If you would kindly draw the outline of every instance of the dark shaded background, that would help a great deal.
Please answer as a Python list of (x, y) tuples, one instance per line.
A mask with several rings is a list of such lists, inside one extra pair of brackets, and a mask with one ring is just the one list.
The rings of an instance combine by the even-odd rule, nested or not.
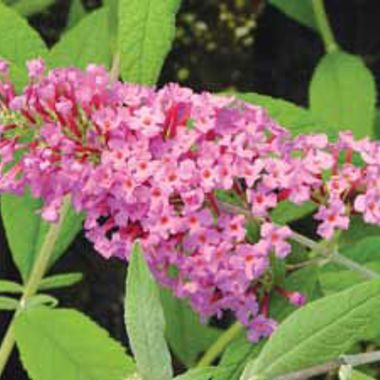
[[(323, 53), (322, 43), (314, 32), (296, 23), (260, 0), (183, 0), (183, 5), (178, 16), (178, 35), (173, 49), (166, 63), (160, 81), (160, 85), (172, 81), (180, 82), (198, 90), (222, 91), (228, 88), (243, 91), (255, 91), (287, 99), (303, 105), (307, 105), (308, 84), (315, 66)], [(62, 306), (70, 306), (83, 311), (104, 327), (117, 339), (127, 344), (123, 323), (123, 290), (126, 265), (115, 260), (106, 261), (94, 252), (81, 233), (64, 256), (54, 267), (52, 272), (81, 271), (85, 277), (79, 285), (56, 292)], [(326, 4), (337, 40), (344, 49), (362, 56), (376, 77), (378, 92), (380, 84), (380, 0), (327, 0)], [(49, 45), (57, 41), (65, 26), (70, 0), (57, 0), (56, 4), (43, 13), (32, 17), (30, 22), (43, 36)], [(10, 257), (3, 230), (0, 229), (0, 278), (20, 280)], [(4, 375), (3, 380), (22, 380), (27, 378), (18, 362), (17, 354), (14, 354)], [(0, 314), (0, 334), (4, 332), (9, 316), (5, 313)], [(100, 1), (88, 0), (83, 2), (89, 10), (100, 5)]]

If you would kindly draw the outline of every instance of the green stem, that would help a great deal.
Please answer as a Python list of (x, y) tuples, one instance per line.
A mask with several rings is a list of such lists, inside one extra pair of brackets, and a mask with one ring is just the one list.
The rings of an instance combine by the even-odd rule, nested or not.
[(58, 238), (65, 217), (69, 209), (70, 203), (70, 198), (65, 198), (64, 203), (62, 207), (60, 219), (57, 223), (51, 225), (45, 238), (35, 262), (34, 263), (30, 276), (24, 288), (22, 296), (20, 300), (19, 307), (16, 311), (9, 325), (0, 347), (0, 379), (9, 357), (13, 349), (15, 342), (14, 324), (17, 316), (23, 309), (29, 300), (37, 291), (40, 283), (46, 271), (54, 249), (55, 244)]
[(325, 48), (327, 52), (332, 52), (338, 50), (338, 45), (335, 40), (328, 18), (324, 4), (324, 0), (312, 0), (312, 2), (314, 13), (318, 26)]
[(195, 368), (206, 367), (212, 364), (220, 355), (233, 339), (242, 331), (243, 327), (239, 322), (236, 322), (228, 328), (209, 348), (201, 358), (197, 364)]

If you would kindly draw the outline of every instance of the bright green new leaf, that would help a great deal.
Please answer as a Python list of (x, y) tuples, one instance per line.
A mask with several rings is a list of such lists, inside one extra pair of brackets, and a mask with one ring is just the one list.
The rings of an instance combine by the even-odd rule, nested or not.
[(130, 357), (126, 355), (120, 344), (109, 337), (108, 333), (84, 315), (76, 311), (67, 309), (50, 309), (43, 307), (36, 307), (21, 313), (17, 318), (15, 326), (16, 342), (21, 355), (21, 360), (31, 379), (44, 380), (121, 380), (126, 378), (135, 371), (135, 367)]
[(175, 354), (188, 368), (195, 364), (197, 358), (201, 352), (206, 350), (217, 338), (220, 334), (219, 330), (200, 323), (199, 317), (185, 301), (174, 297), (170, 291), (163, 289), (161, 291), (161, 300), (164, 312), (166, 323), (166, 336), (169, 344)]
[(54, 0), (17, 0), (12, 7), (12, 8), (25, 17), (28, 17), (34, 14), (39, 13), (41, 12), (54, 3)]
[(9, 297), (1, 296), (0, 297), (0, 310), (14, 310), (18, 308), (18, 301), (15, 299)]
[(6, 280), (0, 280), (0, 293), (22, 293), (23, 291), (23, 286), (15, 282)]
[(124, 80), (130, 82), (152, 85), (156, 83), (165, 59), (171, 47), (175, 34), (175, 15), (181, 0), (119, 0), (119, 23), (118, 40), (119, 50), (121, 54), (121, 75)]
[(375, 378), (374, 378), (356, 370), (353, 370), (352, 373), (352, 379), (350, 380), (375, 380)]
[(252, 104), (264, 107), (267, 110), (268, 114), (282, 126), (289, 129), (290, 132), (295, 136), (302, 134), (323, 132), (333, 138), (336, 134), (336, 130), (332, 126), (327, 124), (310, 111), (303, 108), (283, 99), (275, 98), (265, 95), (254, 93), (232, 93), (236, 97)]
[(59, 288), (66, 287), (73, 285), (81, 281), (83, 277), (84, 276), (80, 273), (67, 273), (63, 274), (59, 274), (50, 276), (45, 278), (40, 282), (39, 286), (39, 290), (46, 290)]
[(85, 17), (76, 25), (65, 33), (59, 42), (51, 49), (48, 61), (50, 67), (60, 67), (73, 66), (85, 69), (89, 63), (101, 64), (110, 69), (112, 59), (111, 55), (109, 29), (108, 26), (108, 9), (104, 8), (92, 12)]
[[(10, 194), (5, 194), (1, 196), (1, 212), (7, 238), (12, 254), (13, 259), (25, 282), (30, 273), (35, 259), (42, 245), (49, 228), (50, 224), (42, 220), (38, 213), (42, 205), (42, 201), (34, 198), (28, 193), (20, 197)], [(61, 230), (52, 256), (51, 265), (64, 253), (82, 227), (82, 217), (71, 208), (67, 214)]]
[(342, 51), (335, 51), (324, 56), (318, 65), (315, 71), (310, 85), (309, 96), (311, 110), (317, 115), (322, 118), (325, 122), (335, 126), (339, 130), (351, 129), (357, 138), (374, 135), (375, 104), (376, 100), (376, 91), (375, 82), (373, 76), (360, 57), (349, 54)]
[(190, 370), (187, 372), (181, 375), (175, 377), (174, 380), (209, 380), (215, 372), (217, 368), (210, 367), (206, 367), (204, 368), (199, 368)]
[(258, 376), (274, 377), (320, 364), (337, 357), (344, 353), (355, 342), (362, 337), (368, 327), (378, 325), (380, 321), (380, 280), (373, 280), (311, 303), (293, 313), (281, 324), (265, 346), (256, 360), (248, 364), (240, 380), (251, 380)]
[(14, 82), (19, 89), (27, 80), (26, 66), (26, 61), (39, 57), (45, 57), (47, 53), (47, 49), (43, 41), (35, 30), (28, 25), (27, 21), (16, 12), (10, 8), (0, 3), (0, 57), (10, 62), (11, 66), (11, 75)]
[(164, 313), (160, 301), (160, 296), (159, 289), (145, 261), (144, 255), (141, 251), (140, 246), (136, 244), (133, 250), (129, 264), (126, 286), (125, 315), (126, 328), (139, 373), (143, 380), (170, 380), (172, 377), (171, 357), (164, 337), (165, 331), (165, 326)]
[(304, 25), (315, 30), (318, 29), (315, 21), (313, 9), (312, 4), (312, 0), (269, 0), (269, 3), (280, 10), (286, 15), (291, 18)]
[(37, 294), (27, 300), (25, 307), (26, 308), (45, 306), (51, 308), (58, 306), (58, 301), (56, 298), (46, 294)]

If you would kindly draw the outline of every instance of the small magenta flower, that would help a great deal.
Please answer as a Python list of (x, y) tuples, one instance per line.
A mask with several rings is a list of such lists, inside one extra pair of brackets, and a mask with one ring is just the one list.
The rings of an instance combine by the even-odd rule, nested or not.
[(292, 233), (289, 227), (285, 226), (283, 227), (279, 227), (271, 223), (264, 223), (261, 228), (261, 235), (263, 239), (265, 239), (274, 251), (277, 257), (282, 258), (286, 257), (291, 251), (291, 245), (285, 240), (290, 237)]

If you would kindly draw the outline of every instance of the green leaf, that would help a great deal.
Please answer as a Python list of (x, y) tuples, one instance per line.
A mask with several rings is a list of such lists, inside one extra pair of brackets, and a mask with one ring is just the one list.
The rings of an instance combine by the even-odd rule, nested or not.
[(23, 16), (28, 17), (34, 14), (39, 13), (41, 12), (54, 3), (54, 0), (19, 0), (11, 7)]
[(264, 344), (264, 341), (257, 344), (253, 344), (247, 340), (245, 333), (243, 335), (233, 341), (226, 349), (216, 370), (213, 380), (239, 380), (241, 374), (247, 362), (256, 358), (262, 348)]
[[(305, 295), (308, 302), (315, 300), (318, 295), (317, 289), (318, 281), (318, 268), (315, 266), (308, 266), (291, 273), (286, 279), (282, 287), (288, 291), (298, 291)], [(270, 311), (270, 316), (278, 321), (281, 321), (299, 308), (289, 303), (289, 301), (283, 297), (277, 294), (273, 294), (271, 298)]]
[(374, 326), (380, 322), (380, 280), (373, 280), (311, 303), (291, 314), (278, 328), (255, 361), (248, 364), (240, 380), (252, 380), (255, 376), (274, 377), (320, 364), (337, 357), (342, 354), (365, 333), (368, 326)]
[(85, 69), (89, 63), (101, 64), (108, 68), (111, 66), (111, 59), (110, 40), (108, 24), (108, 9), (104, 8), (92, 12), (85, 17), (75, 26), (66, 32), (58, 43), (51, 49), (48, 62), (51, 67), (58, 67), (73, 66)]
[(190, 370), (184, 374), (175, 377), (174, 380), (209, 380), (215, 372), (216, 368), (210, 367), (207, 367), (203, 368), (199, 368)]
[[(349, 245), (348, 245), (341, 250), (341, 253), (358, 263), (375, 271), (380, 273), (380, 236), (369, 236)], [(323, 292), (329, 294), (346, 289), (346, 288), (365, 281), (361, 275), (355, 272), (349, 270), (345, 270), (342, 266), (335, 264), (329, 264), (321, 268), (319, 276)]]
[(1, 296), (0, 297), (0, 310), (15, 310), (18, 308), (18, 304), (19, 304), (17, 300), (9, 297)]
[(316, 210), (317, 206), (314, 202), (308, 201), (300, 205), (297, 205), (287, 200), (286, 200), (279, 203), (274, 210), (272, 210), (270, 214), (273, 221), (277, 224), (288, 224), (291, 222), (295, 221), (304, 217)]
[(220, 334), (219, 330), (200, 323), (199, 317), (184, 300), (174, 297), (170, 291), (166, 289), (161, 289), (161, 301), (164, 311), (166, 323), (166, 336), (169, 344), (176, 356), (189, 368), (194, 365), (199, 354), (207, 349), (217, 338)]
[(312, 0), (269, 0), (269, 3), (283, 12), (284, 14), (302, 24), (303, 25), (315, 30), (318, 29), (315, 21), (313, 9), (312, 4)]
[(375, 380), (375, 378), (374, 378), (356, 370), (353, 370), (352, 373), (352, 380)]
[(321, 117), (325, 122), (335, 126), (339, 130), (345, 130), (350, 129), (357, 138), (374, 135), (374, 128), (376, 93), (376, 88), (373, 76), (365, 65), (360, 57), (349, 54), (342, 51), (335, 51), (324, 56), (317, 66), (312, 78), (309, 97), (311, 110), (317, 115)]
[(307, 133), (325, 133), (331, 137), (335, 137), (336, 133), (335, 128), (327, 124), (310, 111), (303, 108), (283, 99), (275, 98), (265, 95), (254, 93), (233, 93), (232, 95), (249, 103), (266, 108), (268, 114), (282, 126), (290, 130), (291, 133), (295, 136)]
[(84, 315), (76, 311), (67, 309), (50, 309), (42, 307), (27, 310), (19, 315), (16, 320), (15, 326), (16, 342), (21, 355), (22, 362), (28, 373), (30, 378), (37, 380), (122, 380), (135, 371), (133, 362), (125, 353), (119, 343), (110, 338), (107, 332), (98, 326)]
[(67, 24), (65, 28), (70, 29), (75, 26), (78, 22), (84, 18), (87, 12), (83, 5), (81, 0), (72, 0), (69, 11)]
[(17, 87), (20, 88), (27, 81), (26, 62), (31, 59), (39, 57), (45, 57), (47, 53), (47, 49), (43, 41), (35, 30), (28, 25), (27, 21), (13, 10), (6, 6), (0, 3), (0, 57), (10, 62), (11, 66), (11, 75)]
[(128, 274), (126, 284), (125, 317), (126, 326), (132, 350), (133, 351), (139, 372), (144, 380), (168, 380), (172, 378), (172, 371), (170, 354), (164, 337), (165, 327), (164, 313), (160, 301), (160, 296), (159, 289), (154, 280), (145, 261), (144, 256), (138, 244), (136, 244), (133, 249), (129, 265)]
[(0, 280), (0, 293), (22, 293), (23, 291), (23, 286), (15, 282), (6, 280)]
[(175, 15), (181, 0), (119, 0), (119, 48), (121, 55), (121, 75), (124, 80), (130, 82), (152, 85), (156, 83), (165, 59), (171, 47), (175, 34)]
[(39, 290), (46, 290), (59, 288), (66, 287), (73, 285), (81, 281), (83, 277), (82, 273), (67, 273), (63, 274), (53, 275), (43, 279), (40, 283), (39, 286)]
[[(49, 228), (50, 224), (42, 220), (38, 214), (42, 205), (42, 201), (31, 196), (27, 191), (23, 196), (19, 197), (11, 194), (4, 194), (1, 198), (1, 212), (8, 243), (10, 247), (14, 261), (21, 274), (24, 281), (27, 279), (30, 273), (35, 259), (42, 245)], [(82, 217), (71, 208), (67, 214), (57, 241), (55, 247), (50, 264), (52, 265), (66, 250), (82, 227)]]
[(59, 302), (56, 298), (46, 294), (37, 294), (27, 300), (25, 308), (28, 309), (28, 308), (44, 306), (51, 308), (53, 308), (57, 306)]

